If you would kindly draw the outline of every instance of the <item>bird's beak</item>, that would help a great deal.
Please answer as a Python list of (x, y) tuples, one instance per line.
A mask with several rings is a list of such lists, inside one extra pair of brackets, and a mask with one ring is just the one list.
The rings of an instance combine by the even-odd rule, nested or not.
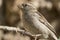
[(23, 9), (23, 6), (21, 5), (16, 6), (20, 9)]

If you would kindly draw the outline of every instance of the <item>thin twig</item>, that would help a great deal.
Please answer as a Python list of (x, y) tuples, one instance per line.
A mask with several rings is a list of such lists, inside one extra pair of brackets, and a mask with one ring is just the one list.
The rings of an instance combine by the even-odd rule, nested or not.
[(31, 33), (24, 30), (22, 30), (18, 28), (14, 27), (4, 26), (0, 26), (0, 30), (3, 30), (14, 31), (21, 33), (24, 35), (26, 35), (30, 37), (35, 38), (37, 35), (37, 37), (42, 35), (40, 34), (36, 35), (32, 35)]

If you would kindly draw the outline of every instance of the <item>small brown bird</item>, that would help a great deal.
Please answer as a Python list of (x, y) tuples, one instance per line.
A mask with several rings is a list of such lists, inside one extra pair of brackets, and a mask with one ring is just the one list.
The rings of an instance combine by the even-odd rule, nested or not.
[(33, 34), (43, 34), (44, 38), (48, 38), (49, 36), (53, 38), (55, 40), (57, 40), (57, 38), (55, 34), (53, 33), (55, 33), (55, 29), (51, 26), (42, 14), (38, 12), (36, 8), (31, 4), (27, 3), (23, 4), (18, 8), (22, 9), (23, 13), (23, 22), (24, 28)]

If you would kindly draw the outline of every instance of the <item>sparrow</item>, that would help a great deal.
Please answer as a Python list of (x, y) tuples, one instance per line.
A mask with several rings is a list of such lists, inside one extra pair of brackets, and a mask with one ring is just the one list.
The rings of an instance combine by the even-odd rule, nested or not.
[(50, 26), (50, 24), (40, 12), (38, 12), (38, 10), (34, 7), (35, 6), (29, 3), (25, 3), (20, 6), (17, 7), (20, 8), (23, 12), (23, 16), (22, 14), (23, 18), (22, 16), (23, 20), (23, 22), (24, 28), (33, 34), (43, 34), (44, 38), (48, 38), (50, 35), (53, 39), (54, 37), (54, 40), (57, 40), (57, 38), (55, 34), (56, 33), (55, 30), (51, 24)]

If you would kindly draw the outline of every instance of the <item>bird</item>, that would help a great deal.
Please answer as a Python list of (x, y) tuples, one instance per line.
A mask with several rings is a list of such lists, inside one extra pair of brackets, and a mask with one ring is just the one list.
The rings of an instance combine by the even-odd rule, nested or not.
[(55, 40), (57, 40), (57, 38), (55, 34), (56, 33), (54, 28), (52, 28), (54, 27), (50, 25), (50, 24), (40, 12), (38, 12), (38, 10), (34, 7), (35, 6), (29, 3), (24, 3), (21, 5), (17, 7), (19, 8), (23, 11), (23, 15), (22, 19), (23, 17), (23, 22), (24, 28), (33, 34), (43, 34), (44, 38), (48, 38), (50, 36)]

